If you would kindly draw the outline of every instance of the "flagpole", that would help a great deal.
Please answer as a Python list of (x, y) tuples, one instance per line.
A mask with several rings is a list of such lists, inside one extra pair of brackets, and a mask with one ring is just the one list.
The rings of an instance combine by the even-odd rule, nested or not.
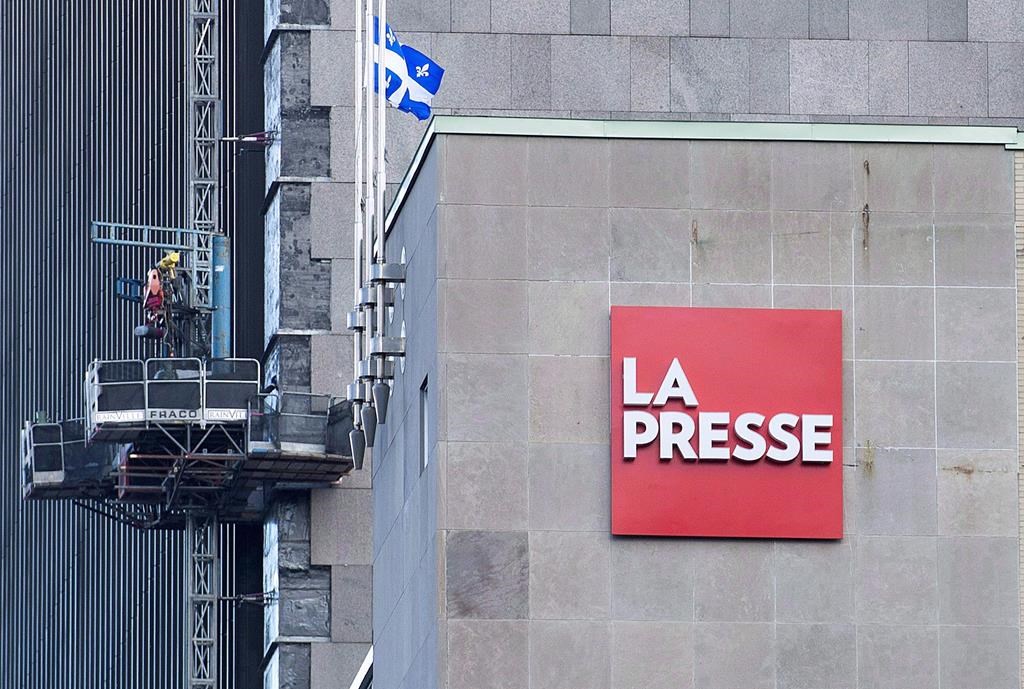
[[(377, 263), (382, 264), (386, 263), (385, 250), (385, 210), (386, 172), (385, 153), (386, 117), (385, 109), (386, 97), (386, 53), (389, 42), (387, 19), (387, 0), (379, 0), (378, 25), (378, 49), (377, 74), (378, 78), (377, 109), (378, 130), (376, 155), (377, 161), (376, 203), (377, 215), (376, 219)], [(377, 299), (376, 328), (378, 337), (383, 338), (386, 334), (385, 284), (382, 280), (377, 286)], [(377, 383), (385, 383), (385, 356), (379, 356), (377, 360)]]
[[(352, 433), (354, 450), (360, 437), (365, 438), (367, 447), (373, 447), (377, 426), (385, 424), (396, 358), (405, 357), (405, 323), (398, 337), (389, 336), (389, 319), (393, 311), (395, 285), (405, 283), (405, 259), (393, 264), (388, 262), (387, 235), (386, 107), (388, 103), (388, 74), (399, 83), (391, 84), (396, 107), (426, 120), (430, 114), (430, 101), (437, 91), (445, 70), (417, 51), (403, 48), (389, 28), (387, 20), (387, 0), (357, 0), (356, 74), (362, 74), (361, 92), (356, 87), (355, 128), (357, 202), (354, 245), (356, 304), (349, 327), (358, 333), (353, 355), (357, 380), (349, 397), (358, 418)], [(409, 73), (410, 61), (415, 61), (415, 78)], [(365, 10), (361, 32), (359, 14), (361, 8)], [(388, 72), (387, 57), (392, 58), (392, 70)], [(359, 57), (360, 35), (363, 49), (361, 63)], [(416, 101), (408, 96), (414, 86)]]
[(364, 0), (355, 0), (355, 11), (354, 79), (353, 84), (355, 109), (354, 116), (354, 144), (355, 150), (354, 193), (353, 270), (353, 318), (349, 325), (353, 330), (353, 385), (349, 396), (353, 403), (352, 407), (354, 428), (359, 429), (361, 425), (361, 403), (366, 397), (362, 392), (359, 374), (360, 363), (363, 357), (363, 333), (358, 323), (360, 311), (360, 302), (359, 295), (363, 280), (363, 268), (361, 259), (363, 227), (363, 113), (364, 64), (363, 43), (363, 24)]
[[(365, 38), (363, 88), (363, 96), (365, 107), (366, 132), (365, 139), (366, 151), (364, 188), (363, 192), (364, 216), (362, 255), (354, 258), (362, 262), (363, 272), (363, 281), (361, 288), (369, 290), (370, 286), (368, 281), (373, 255), (373, 224), (375, 217), (374, 203), (375, 189), (375, 162), (373, 94), (374, 75), (372, 71), (374, 63), (374, 45), (373, 0), (365, 0), (364, 28)], [(364, 299), (365, 304), (364, 311), (364, 352), (368, 359), (375, 327), (373, 306), (369, 299)], [(366, 395), (368, 405), (373, 403), (370, 396)]]

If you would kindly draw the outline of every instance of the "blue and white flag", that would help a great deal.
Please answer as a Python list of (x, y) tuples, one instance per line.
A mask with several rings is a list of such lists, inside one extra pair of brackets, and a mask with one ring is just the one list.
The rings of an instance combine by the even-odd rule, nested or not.
[[(408, 46), (402, 45), (389, 25), (386, 25), (385, 74), (385, 91), (388, 102), (401, 111), (413, 113), (420, 120), (429, 119), (431, 112), (430, 105), (433, 97), (439, 90), (444, 71), (439, 65), (420, 52)], [(374, 44), (379, 46), (379, 19), (374, 16)], [(379, 93), (379, 86), (377, 82), (377, 65), (375, 60), (374, 69), (374, 91)]]

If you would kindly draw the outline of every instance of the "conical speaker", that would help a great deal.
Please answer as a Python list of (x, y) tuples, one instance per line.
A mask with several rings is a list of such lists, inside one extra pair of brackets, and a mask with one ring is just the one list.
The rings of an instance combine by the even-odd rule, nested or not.
[(372, 387), (372, 395), (377, 414), (377, 422), (380, 424), (385, 424), (387, 415), (388, 404), (390, 395), (390, 388), (387, 384), (381, 383), (375, 383)]
[(349, 432), (350, 442), (355, 469), (361, 470), (364, 463), (364, 456), (366, 448), (366, 442), (363, 430), (355, 429)]
[(364, 405), (361, 410), (361, 416), (362, 428), (364, 433), (365, 441), (367, 447), (373, 447), (375, 443), (377, 424), (377, 417), (376, 410), (372, 407), (368, 405)]

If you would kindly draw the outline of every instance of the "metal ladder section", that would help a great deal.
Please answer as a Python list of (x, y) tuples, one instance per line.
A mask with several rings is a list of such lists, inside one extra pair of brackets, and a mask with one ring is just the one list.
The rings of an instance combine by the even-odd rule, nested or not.
[(213, 232), (193, 229), (92, 221), (89, 235), (94, 243), (181, 252), (185, 259), (178, 270), (187, 272), (192, 279), (189, 303), (198, 308), (209, 310), (213, 308), (212, 292)]
[(217, 653), (218, 639), (217, 611), (220, 592), (220, 567), (218, 553), (218, 520), (213, 514), (190, 512), (187, 518), (188, 574), (187, 582), (188, 590), (187, 612), (188, 620), (188, 689), (216, 689), (218, 681)]

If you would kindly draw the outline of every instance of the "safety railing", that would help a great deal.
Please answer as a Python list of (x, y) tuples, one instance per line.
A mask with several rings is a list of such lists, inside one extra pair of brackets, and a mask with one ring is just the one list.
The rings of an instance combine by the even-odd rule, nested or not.
[(348, 402), (331, 396), (311, 393), (279, 391), (257, 395), (250, 400), (247, 444), (251, 454), (337, 455), (350, 456), (351, 452), (347, 450), (348, 432), (351, 428), (351, 412)]
[(243, 422), (247, 420), (249, 400), (259, 393), (261, 377), (259, 362), (253, 359), (213, 359), (208, 362), (204, 374), (204, 404), (203, 417), (205, 421), (220, 423)]
[(98, 487), (110, 478), (115, 463), (116, 447), (105, 444), (87, 444), (84, 420), (80, 418), (56, 422), (26, 423), (21, 432), (22, 477), (24, 493), (28, 495), (36, 488), (91, 486)]
[(102, 425), (112, 432), (119, 428), (142, 428), (148, 423), (244, 423), (247, 419), (250, 398), (259, 392), (261, 378), (260, 363), (253, 359), (213, 359), (204, 364), (197, 358), (155, 358), (144, 361), (135, 360), (94, 361), (86, 374), (86, 425), (94, 431)]
[(203, 366), (199, 358), (154, 358), (146, 360), (145, 400), (146, 420), (161, 423), (197, 423), (201, 421), (204, 403)]
[(146, 405), (144, 363), (140, 360), (92, 361), (86, 375), (86, 422), (91, 428), (106, 423), (130, 424), (145, 421)]
[(326, 448), (327, 454), (352, 457), (350, 433), (353, 429), (353, 421), (352, 402), (345, 397), (332, 397), (328, 412), (328, 418), (326, 436)]
[(26, 422), (21, 432), (21, 450), (23, 474), (23, 486), (61, 484), (64, 480), (64, 452), (61, 425), (56, 423), (36, 423)]

